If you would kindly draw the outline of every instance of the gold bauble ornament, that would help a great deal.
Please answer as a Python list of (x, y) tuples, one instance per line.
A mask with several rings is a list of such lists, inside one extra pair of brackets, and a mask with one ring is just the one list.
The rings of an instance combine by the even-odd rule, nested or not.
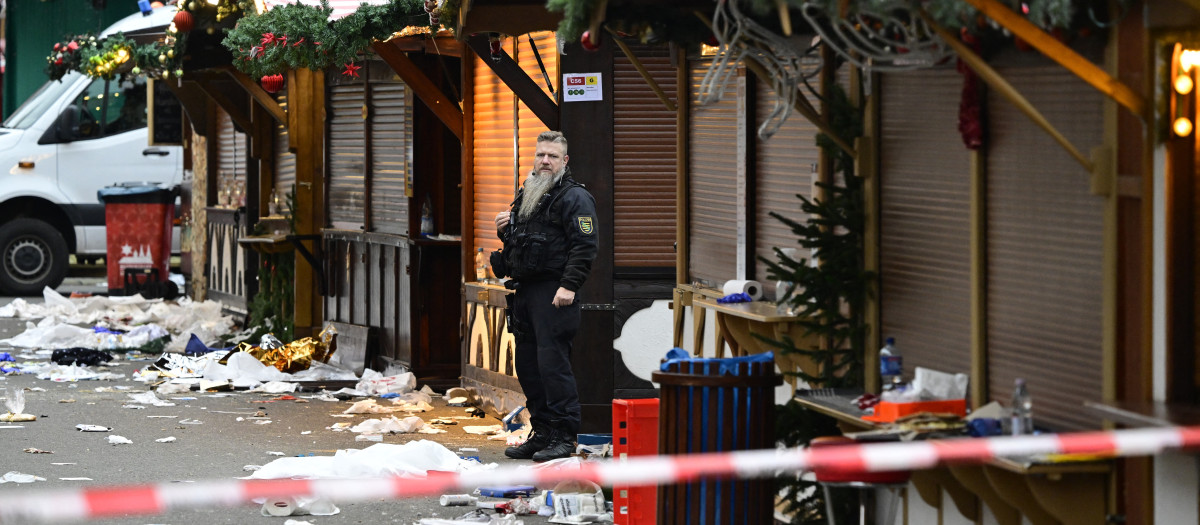
[(161, 63), (165, 63), (167, 59), (167, 56), (164, 54), (160, 54), (158, 58), (160, 62)]
[(206, 30), (207, 34), (211, 34), (210, 35), (215, 33), (215, 28), (213, 27), (208, 27)]
[(175, 54), (173, 49), (169, 49), (166, 54), (168, 57), (172, 58), (176, 55)]

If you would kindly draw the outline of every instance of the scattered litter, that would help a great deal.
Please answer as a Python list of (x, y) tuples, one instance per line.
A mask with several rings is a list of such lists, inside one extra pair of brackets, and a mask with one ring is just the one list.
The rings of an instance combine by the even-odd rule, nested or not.
[(176, 406), (176, 404), (168, 401), (163, 400), (158, 398), (153, 391), (149, 391), (136, 394), (127, 394), (132, 401), (138, 404), (142, 404), (151, 405), (159, 407), (165, 407)]
[(203, 424), (202, 421), (201, 421), (194, 419), (184, 419), (179, 421), (180, 424), (194, 425), (198, 425)]
[(389, 393), (404, 393), (414, 390), (416, 385), (415, 376), (410, 372), (405, 372), (397, 375), (385, 377), (379, 372), (368, 368), (363, 371), (362, 378), (356, 385), (356, 390), (371, 395), (379, 395)]
[(312, 434), (312, 431), (303, 431), (302, 430), (301, 435), (307, 435)]
[(93, 481), (93, 478), (83, 477), (60, 477), (59, 480), (64, 481)]
[(148, 418), (176, 418), (179, 416), (171, 415), (149, 415)]
[(22, 425), (3, 425), (5, 426), (0, 426), (0, 429), (21, 429), (26, 428)]
[(16, 471), (11, 471), (0, 477), (0, 483), (31, 483), (37, 481), (46, 481), (46, 479), (35, 475), (21, 473)]
[(361, 433), (355, 437), (355, 442), (382, 442), (382, 435), (378, 433)]
[(289, 519), (285, 521), (284, 525), (314, 525), (310, 522), (305, 520), (299, 520)]
[(270, 420), (259, 420), (254, 422), (254, 424), (263, 425), (270, 424), (273, 422)]
[(125, 404), (121, 406), (123, 407), (121, 408), (131, 409), (145, 409), (147, 408), (143, 405), (133, 404)]
[(243, 471), (252, 472), (256, 471), (262, 468), (262, 466), (260, 465), (246, 465), (243, 467)]
[(285, 456), (286, 454), (282, 452), (274, 451), (269, 451), (265, 454), (272, 456)]
[(107, 437), (107, 442), (113, 445), (128, 444), (132, 444), (132, 441), (122, 436), (116, 435), (111, 435)]
[(250, 392), (277, 393), (297, 392), (298, 384), (294, 382), (274, 381), (269, 381), (251, 389)]
[(478, 498), (468, 494), (454, 494), (452, 495), (442, 495), (439, 499), (439, 504), (442, 506), (474, 506), (478, 502)]
[(75, 465), (78, 463), (70, 462), (64, 462), (60, 463), (51, 463), (51, 465), (56, 466), (66, 466)]
[(39, 449), (30, 447), (32, 448), (25, 448), (23, 451), (27, 453), (38, 454), (53, 454), (53, 452)]
[(391, 413), (395, 411), (395, 409), (378, 405), (375, 399), (366, 399), (355, 403), (350, 407), (343, 411), (344, 414), (370, 414)]
[(173, 436), (169, 436), (169, 437), (160, 438), (155, 440), (156, 442), (161, 443), (168, 443), (178, 441), (176, 440), (178, 439)]
[(75, 399), (71, 398), (69, 399), (63, 399), (58, 401), (58, 403), (63, 404), (75, 403), (76, 401)]
[(457, 421), (451, 419), (441, 418), (435, 418), (428, 421), (428, 423), (432, 424), (452, 426), (459, 424)]
[(167, 382), (160, 385), (155, 389), (158, 393), (166, 395), (184, 393), (190, 392), (191, 384), (182, 382), (175, 382)]
[(113, 359), (112, 353), (88, 348), (75, 347), (77, 348), (64, 348), (54, 350), (51, 359), (52, 362), (61, 365), (74, 365), (97, 366), (105, 364)]
[(79, 424), (75, 426), (79, 431), (86, 432), (108, 432), (113, 429), (110, 427), (106, 427), (101, 425), (87, 424)]
[(207, 392), (229, 391), (233, 389), (234, 387), (232, 380), (228, 379), (217, 381), (205, 379), (200, 379), (198, 387), (200, 391)]
[(347, 431), (352, 425), (352, 423), (346, 422), (339, 422), (325, 429), (330, 430), (337, 432)]
[(352, 432), (404, 433), (414, 432), (424, 426), (424, 421), (415, 416), (411, 416), (407, 417), (402, 420), (393, 416), (385, 419), (368, 419), (351, 428)]
[(401, 444), (378, 443), (360, 450), (351, 449), (339, 450), (333, 456), (287, 457), (274, 460), (250, 476), (251, 479), (284, 479), (289, 478), (322, 479), (345, 478), (376, 478), (398, 476), (421, 476), (432, 470), (451, 472), (476, 471), (497, 468), (495, 463), (486, 465), (461, 459), (452, 451), (438, 443), (426, 440), (416, 440)]
[(277, 516), (310, 515), (326, 516), (338, 514), (341, 510), (331, 502), (325, 499), (296, 497), (297, 498), (278, 498), (266, 499), (261, 510), (263, 516)]
[(427, 426), (423, 426), (416, 431), (417, 433), (426, 434), (444, 434), (449, 432), (444, 429)]
[(484, 435), (491, 435), (503, 432), (501, 426), (502, 425), (493, 425), (471, 426), (463, 426), (463, 431), (469, 434)]
[(10, 412), (5, 414), (0, 415), (0, 421), (9, 422), (20, 422), (35, 421), (37, 417), (36, 415), (19, 413), (14, 413)]

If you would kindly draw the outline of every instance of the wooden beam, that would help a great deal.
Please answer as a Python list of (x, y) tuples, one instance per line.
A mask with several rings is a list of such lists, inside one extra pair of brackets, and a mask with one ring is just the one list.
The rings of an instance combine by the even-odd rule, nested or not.
[(477, 55), (481, 57), (483, 63), (487, 65), (542, 122), (546, 126), (553, 131), (560, 128), (559, 107), (525, 72), (502, 48), (499, 61), (492, 60), (487, 36), (483, 34), (476, 34), (468, 38), (468, 44)]
[[(1109, 74), (1105, 70), (1086, 59), (1052, 36), (996, 0), (964, 0), (968, 3), (1059, 64), (1136, 115), (1144, 122), (1152, 122), (1151, 107), (1142, 96)], [(959, 40), (955, 37), (942, 35), (942, 38), (952, 45)]]
[(286, 126), (287, 124), (287, 116), (285, 110), (258, 84), (243, 73), (231, 67), (225, 67), (225, 72), (243, 88), (251, 98), (254, 101), (260, 106), (267, 111), (270, 116), (277, 122)]
[(207, 125), (208, 107), (210, 103), (210, 99), (196, 82), (192, 81), (175, 82), (171, 81), (163, 81), (180, 101), (187, 115), (194, 133), (205, 137), (208, 131)]
[(932, 29), (955, 50), (964, 63), (973, 69), (985, 83), (1015, 106), (1048, 134), (1091, 174), (1094, 164), (1076, 148), (1017, 90), (981, 57), (947, 30), (939, 25), (926, 13), (922, 10), (921, 15)]
[(416, 95), (432, 112), (461, 142), (463, 138), (464, 129), (463, 124), (463, 113), (458, 104), (450, 100), (434, 82), (428, 78), (424, 71), (401, 50), (390, 42), (377, 42), (373, 44), (373, 49), (400, 77), (413, 91)]
[(251, 119), (244, 113), (242, 108), (216, 86), (213, 82), (208, 79), (197, 78), (196, 83), (211, 99), (229, 115), (235, 124), (245, 132), (249, 133), (252, 129)]

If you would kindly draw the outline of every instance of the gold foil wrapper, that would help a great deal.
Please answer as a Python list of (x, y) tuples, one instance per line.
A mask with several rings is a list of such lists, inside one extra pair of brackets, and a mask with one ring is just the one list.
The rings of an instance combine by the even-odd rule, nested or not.
[(309, 337), (296, 340), (274, 349), (266, 349), (243, 342), (239, 344), (237, 349), (249, 353), (265, 365), (272, 366), (285, 373), (294, 373), (308, 369), (313, 361), (327, 362), (333, 353), (336, 332), (330, 326), (321, 332), (317, 338)]

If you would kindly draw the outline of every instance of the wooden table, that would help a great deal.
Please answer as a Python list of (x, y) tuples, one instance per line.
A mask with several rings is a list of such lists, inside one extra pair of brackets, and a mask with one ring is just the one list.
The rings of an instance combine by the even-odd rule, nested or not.
[(775, 351), (776, 364), (785, 375), (785, 380), (795, 389), (798, 378), (786, 372), (802, 371), (816, 376), (819, 365), (806, 356), (781, 354), (779, 347), (761, 338), (780, 341), (789, 336), (798, 347), (815, 347), (815, 341), (810, 337), (806, 337), (797, 316), (778, 313), (775, 303), (767, 301), (722, 304), (716, 301), (726, 294), (716, 289), (679, 284), (674, 291), (674, 346), (681, 347), (683, 343), (685, 306), (693, 306), (693, 329), (694, 355), (704, 356), (706, 319), (708, 310), (713, 312), (716, 323), (712, 357), (724, 358), (726, 345), (733, 357)]
[[(1000, 525), (1021, 525), (1023, 516), (1032, 525), (1084, 525), (1104, 523), (1113, 501), (1110, 487), (1114, 473), (1112, 460), (1077, 460), (1067, 457), (1050, 459), (1026, 457), (1022, 458), (995, 458), (983, 464), (953, 465), (912, 472), (912, 484), (923, 501), (936, 508), (942, 508), (942, 493), (947, 494), (957, 510), (969, 520), (980, 521), (979, 502), (987, 505)], [(835, 418), (843, 431), (861, 431), (877, 429), (877, 424), (861, 419), (863, 412), (852, 402), (863, 392), (847, 390), (817, 390), (813, 396), (804, 391), (799, 392), (795, 399), (805, 407)]]

